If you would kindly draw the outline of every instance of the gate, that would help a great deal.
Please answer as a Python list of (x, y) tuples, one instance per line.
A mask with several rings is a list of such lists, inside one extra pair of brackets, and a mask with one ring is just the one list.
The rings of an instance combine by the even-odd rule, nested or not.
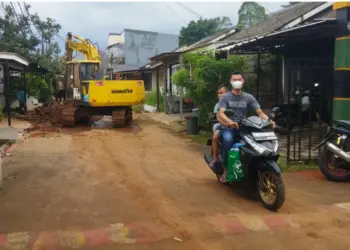
[[(283, 92), (284, 99), (287, 99), (286, 104), (278, 105), (284, 110), (286, 133), (280, 135), (280, 142), (281, 154), (286, 156), (287, 165), (298, 163), (313, 164), (317, 159), (319, 154), (319, 150), (313, 150), (320, 142), (327, 128), (331, 124), (332, 112), (333, 80), (333, 58), (294, 58), (286, 60), (285, 81), (287, 85)], [(280, 119), (279, 124), (284, 123)]]

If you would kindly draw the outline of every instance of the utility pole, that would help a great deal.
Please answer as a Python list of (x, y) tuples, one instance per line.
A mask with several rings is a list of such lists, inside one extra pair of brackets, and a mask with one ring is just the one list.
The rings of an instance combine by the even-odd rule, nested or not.
[(333, 120), (350, 120), (350, 87), (349, 83), (350, 79), (350, 2), (337, 2), (333, 4), (333, 9), (336, 14), (336, 26), (337, 24), (336, 33), (335, 49), (334, 58), (334, 70), (335, 68), (334, 77), (333, 112)]

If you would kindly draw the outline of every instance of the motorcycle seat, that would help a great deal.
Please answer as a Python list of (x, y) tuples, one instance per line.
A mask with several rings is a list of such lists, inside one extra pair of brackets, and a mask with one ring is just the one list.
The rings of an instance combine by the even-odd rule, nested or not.
[(337, 125), (345, 127), (350, 128), (350, 121), (348, 120), (334, 120), (336, 121), (332, 121)]

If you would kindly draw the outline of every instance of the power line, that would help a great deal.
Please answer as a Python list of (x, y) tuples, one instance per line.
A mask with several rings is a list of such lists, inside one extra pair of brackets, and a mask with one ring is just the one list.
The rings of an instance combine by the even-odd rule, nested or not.
[[(37, 29), (38, 32), (38, 34), (40, 29), (38, 29), (32, 19), (27, 6), (26, 6), (25, 2), (23, 2), (25, 7), (24, 9), (26, 10), (27, 14), (30, 18), (31, 21), (36, 29)], [(64, 37), (63, 39), (57, 32), (57, 34), (53, 34), (62, 40), (65, 41)]]
[(201, 19), (202, 18), (204, 17), (202, 16), (189, 7), (184, 4), (180, 2), (175, 2), (182, 7), (196, 16)]
[(202, 18), (202, 16), (190, 8), (184, 4), (180, 2), (176, 2), (176, 3), (185, 9), (199, 18)]
[(29, 12), (29, 7), (25, 4), (27, 3), (23, 2), (25, 11), (26, 11), (27, 15), (29, 18), (31, 22), (37, 31), (37, 35), (36, 33), (37, 36), (39, 32), (40, 34), (40, 29), (37, 28), (34, 21), (33, 20), (31, 14)]
[[(28, 26), (31, 33), (35, 38), (39, 40), (32, 30), (31, 27), (31, 26), (28, 21), (27, 19), (24, 19), (27, 25)], [(25, 16), (25, 15), (20, 4), (20, 2), (17, 2), (18, 5), (23, 16)], [(26, 16), (27, 18), (29, 17), (27, 16)]]
[(168, 2), (164, 2), (164, 3), (171, 12), (176, 16), (185, 24), (186, 24), (188, 23), (175, 12), (177, 11), (174, 11), (170, 5), (169, 6)]
[(58, 36), (57, 37), (64, 41), (65, 41), (64, 37), (63, 39), (58, 33), (54, 35)]
[(26, 35), (23, 29), (22, 30), (22, 26), (20, 22), (19, 23), (19, 19), (18, 17), (15, 9), (11, 1), (10, 4), (12, 8), (13, 12), (14, 10), (15, 19), (16, 19), (20, 29), (22, 31), (22, 35), (23, 35), (25, 39), (27, 39)]

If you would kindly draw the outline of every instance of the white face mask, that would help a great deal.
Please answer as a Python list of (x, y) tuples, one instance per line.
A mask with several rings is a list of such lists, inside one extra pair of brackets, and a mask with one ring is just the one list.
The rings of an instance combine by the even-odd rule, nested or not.
[(241, 89), (243, 85), (243, 82), (241, 81), (231, 81), (231, 86), (232, 84), (233, 89)]

